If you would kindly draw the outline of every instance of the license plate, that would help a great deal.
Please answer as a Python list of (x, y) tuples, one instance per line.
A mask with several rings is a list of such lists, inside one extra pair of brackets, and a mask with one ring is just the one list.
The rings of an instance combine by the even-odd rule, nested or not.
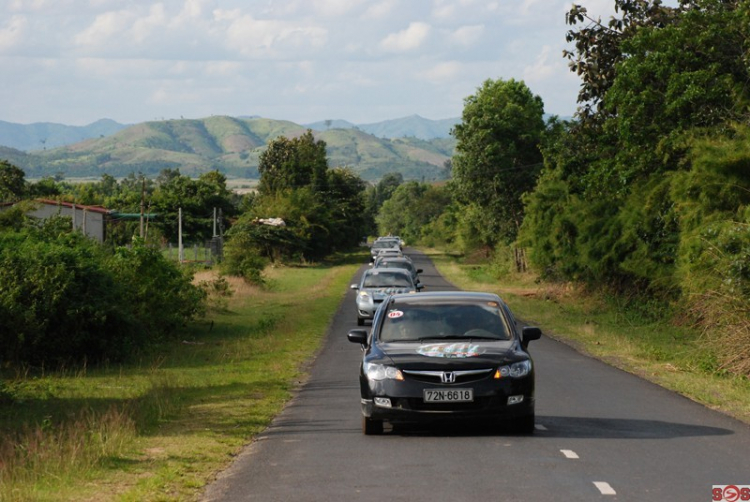
[(425, 402), (439, 403), (448, 402), (469, 402), (473, 401), (473, 389), (423, 389), (423, 397)]

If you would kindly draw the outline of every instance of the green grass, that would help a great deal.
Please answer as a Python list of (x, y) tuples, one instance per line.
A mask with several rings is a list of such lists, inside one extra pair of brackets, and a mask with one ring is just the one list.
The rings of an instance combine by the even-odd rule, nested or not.
[(539, 282), (532, 274), (511, 274), (499, 281), (485, 265), (463, 264), (459, 258), (434, 250), (426, 250), (441, 273), (450, 281), (463, 289), (495, 292), (505, 299), (518, 318), (543, 328), (544, 334), (573, 346), (578, 350), (682, 394), (687, 397), (750, 424), (750, 379), (718, 372), (717, 357), (706, 344), (700, 332), (688, 326), (680, 326), (649, 310), (649, 305), (638, 308), (584, 292), (572, 286)]
[(350, 264), (268, 269), (268, 288), (261, 289), (234, 282), (235, 294), (224, 302), (225, 309), (185, 329), (178, 339), (132, 365), (104, 368), (79, 368), (51, 373), (36, 368), (5, 375), (5, 389), (0, 392), (0, 501), (116, 500), (121, 501), (163, 501), (196, 499), (202, 488), (281, 410), (305, 375), (308, 362), (316, 351), (361, 259)]

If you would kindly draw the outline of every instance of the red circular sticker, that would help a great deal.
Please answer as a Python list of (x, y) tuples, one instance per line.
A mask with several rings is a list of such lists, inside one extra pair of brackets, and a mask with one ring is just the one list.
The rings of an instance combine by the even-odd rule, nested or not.
[(394, 318), (399, 318), (403, 316), (403, 312), (401, 311), (396, 310), (388, 313), (388, 317), (393, 319)]

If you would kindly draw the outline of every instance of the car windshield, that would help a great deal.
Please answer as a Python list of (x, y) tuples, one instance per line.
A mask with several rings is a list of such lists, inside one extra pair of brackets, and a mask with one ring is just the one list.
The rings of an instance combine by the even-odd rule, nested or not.
[(396, 248), (399, 244), (395, 241), (378, 241), (374, 243), (372, 247), (376, 249), (389, 248)]
[(383, 270), (379, 270), (375, 273), (371, 273), (366, 275), (363, 282), (363, 288), (380, 288), (395, 287), (404, 288), (413, 286), (408, 277), (401, 273), (395, 273)]
[(379, 268), (394, 268), (406, 270), (410, 272), (413, 272), (413, 267), (410, 263), (406, 262), (394, 262), (384, 261), (376, 265)]
[(501, 314), (499, 305), (493, 301), (486, 303), (469, 303), (426, 305), (415, 305), (405, 304), (389, 307), (381, 323), (380, 340), (386, 342), (404, 341), (408, 342), (447, 339), (473, 339), (510, 340), (509, 332)]

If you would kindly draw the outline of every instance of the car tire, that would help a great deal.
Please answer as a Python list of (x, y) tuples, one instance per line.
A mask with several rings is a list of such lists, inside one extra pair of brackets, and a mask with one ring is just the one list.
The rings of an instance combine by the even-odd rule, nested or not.
[(365, 322), (366, 321), (362, 318), (358, 318), (357, 321), (358, 326), (364, 326)]
[(535, 416), (532, 412), (532, 414), (523, 417), (517, 418), (514, 422), (514, 427), (516, 431), (522, 434), (533, 434), (535, 427)]
[(379, 435), (383, 433), (383, 420), (376, 420), (369, 417), (363, 416), (362, 419), (362, 430), (363, 434), (368, 435)]

